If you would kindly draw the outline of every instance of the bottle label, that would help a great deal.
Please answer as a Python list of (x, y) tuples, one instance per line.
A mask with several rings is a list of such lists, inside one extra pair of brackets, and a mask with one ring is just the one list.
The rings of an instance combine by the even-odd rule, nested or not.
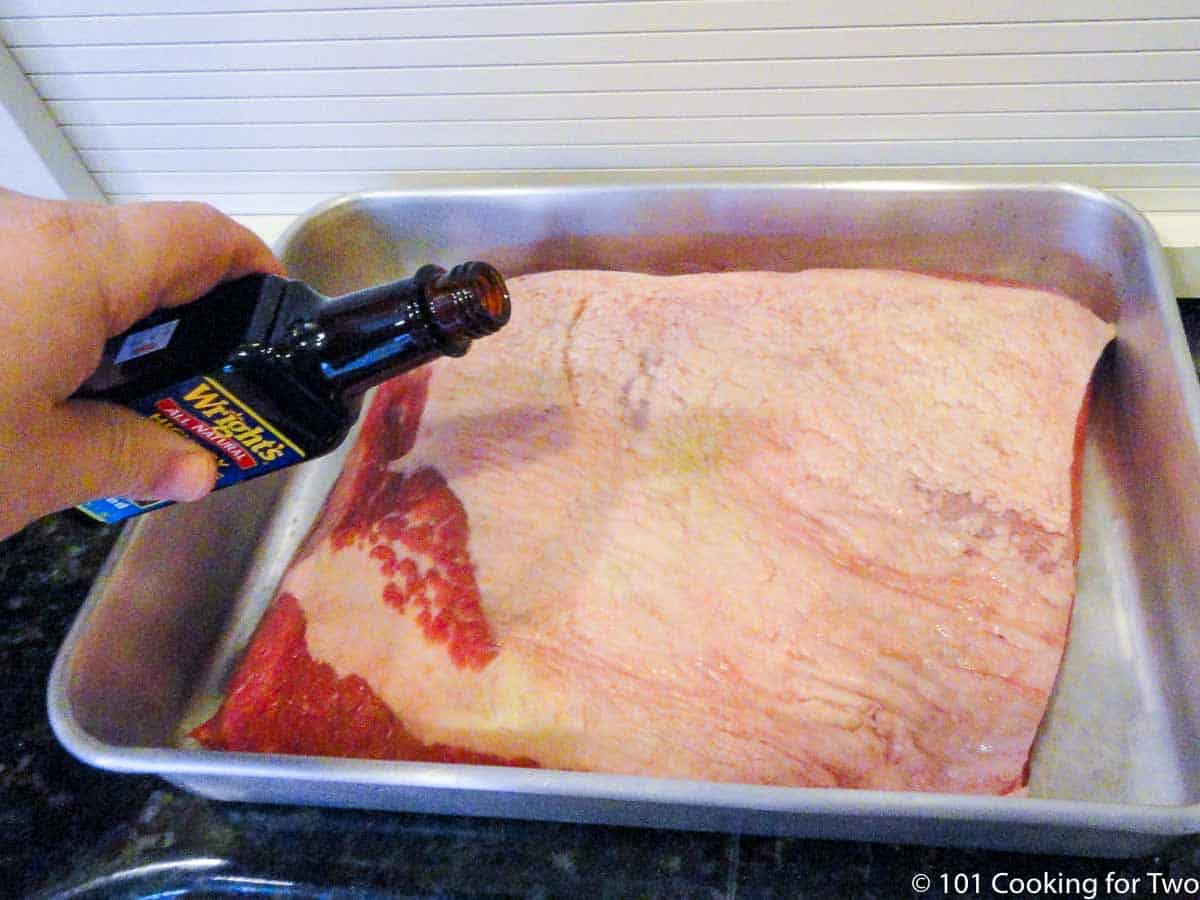
[[(200, 376), (146, 395), (130, 406), (153, 421), (185, 435), (205, 447), (217, 457), (218, 473), (215, 489), (219, 489), (302, 461), (306, 453), (275, 426), (264, 419), (215, 378)], [(135, 501), (127, 498), (109, 497), (82, 504), (77, 508), (102, 522), (116, 522), (155, 508), (170, 505), (170, 501)]]
[(179, 324), (179, 319), (174, 319), (128, 335), (123, 341), (113, 361), (114, 364), (120, 364), (166, 348)]

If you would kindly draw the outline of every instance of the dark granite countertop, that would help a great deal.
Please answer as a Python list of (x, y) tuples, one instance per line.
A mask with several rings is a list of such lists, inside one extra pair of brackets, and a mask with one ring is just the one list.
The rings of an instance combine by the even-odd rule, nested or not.
[[(46, 715), (45, 688), (55, 653), (118, 532), (64, 512), (39, 521), (0, 545), (0, 661), (3, 731), (0, 736), (0, 894), (13, 896), (108, 897), (269, 895), (307, 897), (667, 897), (738, 898), (916, 897), (914, 877), (928, 875), (932, 886), (922, 896), (1200, 896), (1200, 837), (1181, 838), (1155, 857), (1128, 859), (1093, 859), (893, 845), (215, 802), (182, 792), (154, 777), (117, 774), (90, 768), (70, 757), (54, 739)], [(1189, 335), (1200, 333), (1200, 312), (1184, 303)], [(1173, 893), (1149, 875), (1193, 880)], [(1139, 892), (1119, 891), (1123, 879), (1139, 879)]]

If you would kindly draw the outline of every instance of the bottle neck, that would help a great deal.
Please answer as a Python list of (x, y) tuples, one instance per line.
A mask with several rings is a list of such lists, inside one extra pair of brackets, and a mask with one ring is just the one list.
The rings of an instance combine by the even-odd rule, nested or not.
[(302, 324), (303, 343), (315, 350), (321, 374), (331, 393), (340, 396), (354, 396), (390, 378), (442, 356), (463, 356), (474, 338), (490, 334), (502, 327), (509, 315), (508, 293), (501, 276), (485, 263), (465, 263), (448, 272), (434, 265), (423, 266), (412, 278), (366, 289), (324, 302), (316, 318)]

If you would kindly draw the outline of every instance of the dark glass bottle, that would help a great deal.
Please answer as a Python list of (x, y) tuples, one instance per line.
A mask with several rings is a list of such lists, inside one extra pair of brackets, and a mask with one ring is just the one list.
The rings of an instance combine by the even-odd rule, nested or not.
[[(503, 277), (486, 262), (467, 262), (448, 271), (427, 265), (410, 278), (330, 299), (302, 282), (271, 275), (253, 275), (222, 285), (191, 304), (157, 311), (106, 343), (100, 366), (74, 396), (118, 402), (192, 438), (218, 456), (218, 489), (329, 452), (343, 440), (357, 415), (362, 393), (376, 384), (442, 356), (463, 356), (474, 339), (494, 333), (508, 321), (511, 306)], [(117, 521), (166, 504), (113, 497), (85, 503), (79, 509), (103, 521)]]

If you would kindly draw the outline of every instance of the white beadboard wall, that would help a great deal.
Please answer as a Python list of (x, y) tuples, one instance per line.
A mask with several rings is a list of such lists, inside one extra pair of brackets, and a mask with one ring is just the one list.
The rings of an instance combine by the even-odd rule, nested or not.
[(778, 0), (599, 0), (552, 2), (505, 0), (106, 0), (0, 0), (0, 35), (103, 190), (114, 200), (199, 197), (239, 216), (291, 216), (336, 193), (359, 190), (527, 179), (546, 172), (601, 170), (615, 179), (651, 172), (725, 174), (745, 170), (803, 178), (1065, 179), (1109, 189), (1150, 213), (1200, 214), (1200, 0), (976, 0), (785, 2)]

